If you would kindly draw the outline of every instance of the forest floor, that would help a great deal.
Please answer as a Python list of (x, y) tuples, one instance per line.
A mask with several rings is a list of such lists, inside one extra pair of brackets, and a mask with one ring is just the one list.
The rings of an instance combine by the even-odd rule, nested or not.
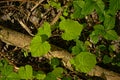
[[(24, 48), (25, 50), (25, 46), (22, 46), (27, 43), (28, 43), (29, 45), (32, 38), (37, 32), (38, 28), (42, 26), (43, 23), (47, 21), (48, 22), (52, 25), (53, 25), (57, 24), (60, 20), (60, 16), (64, 14), (62, 10), (61, 9), (57, 9), (52, 6), (49, 6), (48, 3), (50, 0), (5, 0), (0, 0), (0, 33), (7, 34), (6, 33), (7, 31), (10, 32), (8, 35), (11, 35), (10, 39), (7, 41), (3, 38), (0, 37), (0, 60), (5, 59), (7, 60), (9, 64), (13, 65), (15, 67), (19, 68), (20, 66), (24, 66), (27, 64), (31, 65), (33, 68), (33, 69), (38, 71), (41, 70), (47, 73), (51, 71), (51, 66), (50, 68), (49, 60), (45, 57), (32, 57), (30, 53), (26, 54), (25, 54)], [(101, 61), (103, 58), (105, 52), (104, 51), (98, 59), (98, 61), (97, 65), (94, 70), (87, 75), (83, 73), (76, 73), (73, 71), (71, 71), (62, 65), (62, 67), (66, 69), (68, 71), (67, 74), (63, 74), (72, 78), (72, 77), (76, 76), (80, 79), (77, 80), (105, 80), (107, 77), (107, 80), (120, 79), (120, 66), (118, 66), (110, 64), (105, 64)], [(52, 35), (49, 40), (49, 43), (55, 45), (54, 48), (59, 47), (64, 50), (68, 52), (64, 53), (71, 53), (70, 48), (74, 46), (75, 45), (74, 41), (66, 41), (62, 39), (60, 35), (61, 35), (62, 31), (58, 29), (54, 28), (52, 31)], [(97, 23), (99, 23), (97, 20), (97, 15), (95, 14), (91, 14), (90, 16), (86, 16), (89, 18), (79, 19), (76, 20), (82, 23), (86, 23), (87, 24), (87, 28), (83, 30), (82, 39), (83, 41), (87, 39), (89, 35), (88, 32), (92, 30), (93, 30), (92, 26)], [(62, 7), (65, 7), (69, 5), (71, 0), (58, 0), (59, 3), (61, 3)], [(65, 16), (66, 20), (68, 18), (70, 18), (70, 14), (73, 13), (73, 6), (69, 6), (68, 9), (68, 16)], [(116, 25), (120, 25), (120, 21), (119, 16), (120, 18), (120, 12), (118, 12), (118, 14), (116, 17), (117, 20)], [(116, 44), (118, 49), (116, 50), (119, 54), (120, 51), (120, 41), (117, 41)], [(96, 48), (94, 44), (91, 48), (90, 46), (90, 51), (94, 53)], [(119, 61), (120, 61), (120, 55), (118, 54), (114, 54), (113, 56), (118, 56), (119, 58), (115, 58)], [(105, 45), (110, 44), (110, 43), (104, 40), (102, 40)], [(19, 35), (23, 34), (26, 36), (22, 38), (24, 39), (20, 39), (21, 36)], [(120, 34), (119, 32), (120, 31), (116, 29), (117, 33)], [(104, 74), (102, 75), (103, 72), (106, 72), (105, 76)], [(3, 31), (3, 33), (1, 29), (5, 29)], [(108, 51), (106, 49), (106, 55)], [(110, 76), (114, 76), (114, 78), (112, 77)], [(57, 56), (54, 57), (58, 57), (58, 54)], [(12, 32), (14, 32), (14, 33), (10, 33)], [(94, 75), (93, 73), (94, 71)]]

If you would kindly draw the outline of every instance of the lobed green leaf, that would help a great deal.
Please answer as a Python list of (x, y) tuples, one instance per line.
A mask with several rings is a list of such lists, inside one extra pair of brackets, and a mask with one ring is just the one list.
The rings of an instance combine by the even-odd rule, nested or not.
[(96, 63), (96, 56), (95, 55), (90, 53), (91, 52), (82, 52), (76, 56), (75, 57), (75, 58), (71, 60), (71, 65), (72, 63), (75, 67), (77, 71), (84, 72), (85, 73), (89, 72), (93, 67), (94, 69), (94, 67)]
[(46, 35), (48, 37), (52, 36), (51, 35), (51, 28), (49, 23), (48, 22), (44, 22), (44, 23), (38, 30), (37, 36), (38, 35)]
[(76, 40), (76, 44), (72, 49), (72, 53), (75, 55), (79, 54), (81, 52), (86, 51), (86, 48), (83, 42), (79, 40)]
[(18, 72), (19, 75), (21, 79), (32, 79), (33, 75), (33, 70), (31, 66), (29, 65), (24, 66), (26, 67), (20, 67), (19, 71)]
[(80, 35), (83, 28), (83, 25), (79, 24), (77, 21), (73, 21), (73, 20), (68, 19), (66, 20), (62, 20), (59, 25), (60, 29), (65, 31), (64, 32), (62, 35), (62, 38), (65, 40), (71, 40), (75, 39)]
[(49, 43), (45, 40), (49, 39), (47, 38), (51, 36), (51, 31), (50, 24), (46, 22), (45, 22), (42, 27), (39, 28), (38, 32), (35, 36), (34, 38), (33, 36), (33, 38), (30, 45), (30, 50), (33, 57), (38, 57), (42, 56), (47, 53), (48, 53), (48, 52), (50, 49), (51, 48)]
[(46, 41), (43, 42), (41, 38), (41, 37), (36, 35), (32, 40), (31, 43), (30, 47), (31, 53), (33, 57), (38, 57), (42, 56), (47, 53), (48, 53), (48, 52), (50, 49), (50, 44)]

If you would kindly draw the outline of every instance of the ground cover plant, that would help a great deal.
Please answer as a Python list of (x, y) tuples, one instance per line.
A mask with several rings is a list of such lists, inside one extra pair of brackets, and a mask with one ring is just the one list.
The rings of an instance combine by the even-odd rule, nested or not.
[(119, 33), (120, 27), (120, 9), (119, 4), (120, 6), (120, 0), (1, 0), (0, 3), (0, 80), (111, 80), (111, 79), (115, 80), (119, 80), (120, 78), (120, 32)]

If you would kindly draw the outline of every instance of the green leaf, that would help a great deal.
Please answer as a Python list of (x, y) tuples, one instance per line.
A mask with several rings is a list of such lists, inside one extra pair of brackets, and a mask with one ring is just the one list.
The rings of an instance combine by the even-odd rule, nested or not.
[(30, 45), (30, 50), (33, 57), (38, 57), (42, 56), (47, 53), (48, 53), (48, 52), (50, 49), (51, 48), (49, 43), (46, 41), (51, 35), (51, 31), (50, 24), (46, 22), (45, 22), (42, 27), (41, 26), (38, 30), (38, 32), (33, 38)]
[(111, 51), (115, 51), (117, 49), (116, 46), (117, 45), (111, 45), (109, 46), (110, 50)]
[(78, 40), (76, 40), (76, 47), (75, 45), (72, 49), (72, 53), (76, 55), (83, 51), (86, 51), (86, 47), (84, 45), (82, 41)]
[(63, 68), (57, 67), (59, 68), (55, 68), (52, 72), (48, 73), (45, 79), (43, 80), (58, 80), (56, 79), (61, 77), (63, 72)]
[(61, 80), (72, 80), (72, 78), (68, 76), (69, 77), (63, 77), (63, 79)]
[(0, 60), (0, 80), (20, 80), (20, 78), (18, 74), (13, 71), (13, 69), (14, 69), (12, 65), (9, 65), (7, 61), (5, 60)]
[(103, 25), (95, 25), (94, 27), (95, 31), (92, 31), (91, 35), (90, 33), (90, 40), (95, 44), (99, 41), (99, 37), (105, 35), (106, 33)]
[(94, 69), (94, 67), (96, 63), (96, 59), (95, 55), (88, 52), (82, 52), (76, 56), (75, 57), (75, 58), (71, 60), (71, 64), (73, 64), (75, 66), (76, 70), (82, 72), (86, 73), (89, 72), (93, 67)]
[(60, 64), (60, 60), (57, 58), (52, 58), (51, 60), (51, 64), (53, 67), (54, 68)]
[(48, 52), (50, 49), (50, 45), (47, 41), (43, 42), (41, 38), (41, 37), (36, 35), (32, 40), (31, 42), (30, 49), (32, 56), (35, 57), (43, 56), (44, 54), (48, 53)]
[(82, 18), (83, 16), (81, 13), (81, 11), (85, 3), (84, 1), (80, 0), (74, 0), (73, 3), (74, 8), (73, 17), (76, 18)]
[[(95, 2), (92, 0), (84, 0), (86, 1), (83, 8), (82, 9), (82, 14), (86, 16), (87, 15), (94, 11), (95, 7)], [(91, 4), (92, 4), (92, 5), (91, 6)]]
[(107, 55), (106, 54), (103, 58), (103, 63), (106, 64), (112, 62), (112, 59)]
[(83, 0), (74, 0), (73, 2), (73, 6), (79, 6), (79, 8), (83, 8), (85, 3)]
[(18, 74), (14, 72), (12, 72), (7, 76), (7, 80), (20, 80), (20, 78)]
[(99, 36), (95, 35), (94, 34), (93, 32), (90, 36), (91, 43), (92, 41), (94, 44), (98, 44), (97, 43), (99, 40)]
[(2, 75), (7, 76), (12, 72), (13, 72), (13, 66), (9, 65), (8, 65), (4, 66), (4, 67), (1, 73)]
[(57, 80), (56, 76), (54, 75), (56, 74), (48, 73), (44, 80)]
[(65, 40), (71, 40), (75, 39), (80, 35), (83, 28), (83, 26), (76, 21), (71, 20), (67, 19), (68, 20), (62, 20), (59, 25), (60, 29), (65, 31), (64, 32), (62, 35), (62, 38)]
[(78, 47), (80, 46), (76, 46), (72, 47), (72, 54), (76, 55), (80, 53), (82, 50)]
[(44, 80), (46, 76), (45, 74), (37, 74), (36, 77), (36, 79), (40, 80)]
[(56, 68), (51, 72), (57, 77), (61, 77), (63, 72), (63, 68), (62, 67), (58, 67)]
[(109, 30), (105, 32), (107, 33), (104, 35), (104, 37), (105, 39), (110, 40), (114, 40), (118, 39), (119, 36), (117, 34), (114, 30)]
[(40, 71), (39, 72), (35, 72), (37, 73), (35, 77), (36, 79), (40, 80), (44, 80), (46, 76), (46, 74)]
[(60, 9), (61, 8), (61, 4), (57, 2), (53, 1), (49, 1), (49, 5), (55, 8)]
[(108, 50), (107, 49), (105, 45), (100, 45), (99, 44), (98, 49), (100, 49), (100, 51)]
[(115, 16), (111, 16), (106, 14), (105, 16), (104, 25), (106, 30), (109, 30), (114, 28), (115, 24)]
[(93, 42), (95, 45), (99, 40), (99, 31), (96, 30), (94, 31), (90, 34), (90, 38), (91, 42)]
[(119, 62), (115, 64), (118, 65), (116, 66), (120, 67), (120, 62)]
[(120, 10), (120, 6), (119, 8), (120, 4), (120, 0), (110, 0), (109, 11), (110, 14), (115, 15), (116, 11), (119, 10)]
[(95, 3), (96, 1), (95, 8), (98, 14), (103, 14), (104, 12), (104, 10), (105, 6), (103, 1), (101, 0), (96, 0)]
[(10, 80), (20, 80), (20, 78), (18, 74), (13, 71), (13, 66), (9, 65), (3, 66), (3, 70), (2, 68), (0, 75), (2, 76), (0, 76), (1, 80), (7, 80), (5, 79)]
[(66, 7), (63, 12), (63, 16), (68, 16), (69, 12), (68, 14), (68, 9)]
[(102, 25), (95, 25), (94, 28), (96, 30), (104, 31), (104, 26)]
[(38, 30), (37, 36), (38, 35), (46, 35), (48, 37), (52, 36), (51, 35), (51, 31), (50, 24), (48, 22), (44, 22), (44, 23)]
[(23, 79), (32, 79), (33, 75), (33, 70), (31, 66), (29, 65), (24, 66), (26, 67), (20, 67), (19, 71), (18, 72), (18, 73), (22, 80)]

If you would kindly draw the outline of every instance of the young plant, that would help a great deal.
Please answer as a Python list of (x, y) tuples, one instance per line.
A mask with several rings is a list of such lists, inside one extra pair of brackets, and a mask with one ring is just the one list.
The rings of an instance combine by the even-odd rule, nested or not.
[(12, 65), (11, 64), (10, 66), (6, 60), (0, 60), (0, 80), (20, 80), (20, 76), (16, 73), (15, 74), (14, 69)]
[(31, 53), (33, 57), (38, 57), (42, 56), (47, 53), (49, 52), (47, 51), (50, 51), (51, 46), (50, 45), (47, 41), (47, 40), (51, 35), (51, 31), (50, 24), (46, 22), (45, 22), (42, 27), (41, 26), (38, 30), (38, 32), (32, 40), (31, 42), (30, 49)]

